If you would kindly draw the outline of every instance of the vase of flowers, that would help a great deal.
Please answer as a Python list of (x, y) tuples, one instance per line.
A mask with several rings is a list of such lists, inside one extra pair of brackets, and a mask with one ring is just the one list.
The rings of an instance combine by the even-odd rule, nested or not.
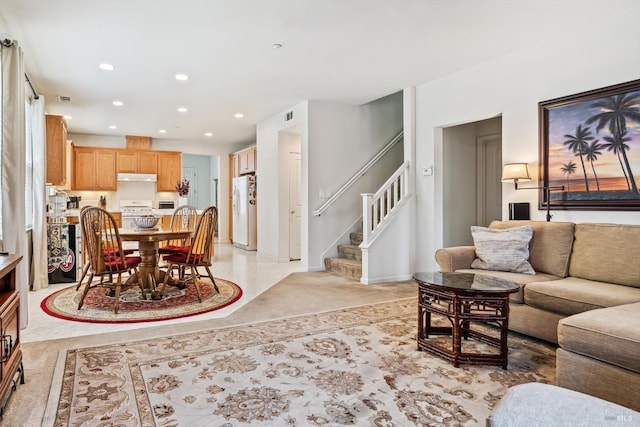
[(190, 184), (189, 180), (183, 179), (176, 183), (176, 190), (178, 194), (178, 206), (182, 206), (187, 204), (189, 190)]

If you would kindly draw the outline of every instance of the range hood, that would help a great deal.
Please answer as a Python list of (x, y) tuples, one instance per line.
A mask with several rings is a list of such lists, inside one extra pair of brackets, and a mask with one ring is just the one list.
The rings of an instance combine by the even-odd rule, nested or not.
[(130, 173), (117, 173), (117, 181), (122, 182), (157, 182), (157, 174)]

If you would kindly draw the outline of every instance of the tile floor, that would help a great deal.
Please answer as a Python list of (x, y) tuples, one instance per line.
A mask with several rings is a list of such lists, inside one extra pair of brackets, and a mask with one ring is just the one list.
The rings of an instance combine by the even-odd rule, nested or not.
[(215, 244), (215, 253), (212, 270), (214, 277), (220, 277), (231, 281), (239, 285), (243, 291), (241, 299), (232, 305), (222, 309), (196, 316), (157, 322), (125, 324), (97, 324), (67, 321), (50, 316), (43, 312), (40, 306), (41, 301), (52, 293), (72, 285), (68, 283), (51, 285), (45, 289), (29, 292), (29, 314), (27, 327), (21, 331), (21, 342), (25, 343), (62, 338), (66, 338), (143, 328), (156, 327), (170, 324), (174, 325), (178, 324), (203, 320), (223, 318), (237, 310), (265, 291), (292, 272), (301, 271), (301, 263), (297, 261), (285, 263), (277, 263), (266, 260), (264, 256), (259, 255), (254, 251), (247, 251), (225, 244)]

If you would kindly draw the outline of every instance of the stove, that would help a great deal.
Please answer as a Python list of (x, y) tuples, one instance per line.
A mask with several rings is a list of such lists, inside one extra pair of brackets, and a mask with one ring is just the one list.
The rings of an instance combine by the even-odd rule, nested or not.
[(137, 228), (134, 222), (134, 218), (143, 215), (148, 215), (153, 214), (152, 204), (152, 200), (120, 200), (120, 207), (122, 219), (122, 228), (131, 229)]
[(152, 200), (120, 200), (120, 207), (123, 218), (130, 218), (143, 215), (148, 215), (153, 213), (152, 204)]

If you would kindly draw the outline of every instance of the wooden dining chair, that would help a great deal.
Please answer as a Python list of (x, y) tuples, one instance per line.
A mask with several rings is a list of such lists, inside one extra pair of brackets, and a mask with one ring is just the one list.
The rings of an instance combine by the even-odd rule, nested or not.
[[(197, 212), (196, 208), (190, 205), (182, 205), (175, 209), (170, 220), (169, 229), (173, 231), (195, 231), (197, 220)], [(161, 255), (172, 253), (178, 251), (183, 251), (188, 250), (189, 245), (191, 244), (192, 236), (188, 238), (170, 240), (158, 250)]]
[[(163, 296), (170, 275), (169, 273), (173, 268), (177, 268), (181, 273), (178, 282), (187, 285), (191, 282), (193, 282), (199, 301), (201, 301), (201, 295), (197, 283), (199, 277), (198, 267), (204, 267), (209, 278), (212, 282), (216, 291), (220, 291), (210, 270), (212, 253), (211, 250), (214, 240), (214, 235), (217, 224), (218, 216), (217, 208), (214, 206), (208, 206), (202, 213), (197, 223), (191, 244), (186, 248), (182, 250), (177, 250), (164, 256), (167, 270), (167, 274), (165, 274), (161, 290)], [(190, 276), (186, 278), (186, 273), (187, 267), (190, 271)]]
[[(90, 207), (82, 210), (80, 218), (83, 242), (87, 253), (89, 278), (84, 287), (78, 306), (78, 310), (82, 308), (87, 294), (90, 289), (97, 286), (108, 288), (114, 297), (114, 313), (118, 313), (121, 291), (137, 286), (141, 289), (143, 299), (146, 299), (145, 290), (140, 280), (137, 267), (141, 260), (141, 256), (126, 256), (123, 248), (116, 221), (110, 213), (98, 207)], [(122, 273), (131, 273), (130, 279), (123, 283)], [(93, 280), (96, 276), (101, 278), (98, 283)], [(108, 281), (103, 280), (104, 276), (108, 277)]]

